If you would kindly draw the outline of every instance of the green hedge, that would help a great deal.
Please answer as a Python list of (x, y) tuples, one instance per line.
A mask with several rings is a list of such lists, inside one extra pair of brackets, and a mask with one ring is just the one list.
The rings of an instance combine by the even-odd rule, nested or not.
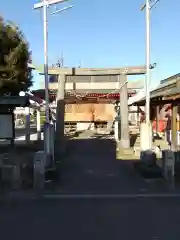
[(40, 121), (41, 125), (43, 125), (45, 121), (46, 117), (45, 116), (41, 116)]
[[(40, 116), (40, 121), (41, 125), (43, 125), (45, 121), (46, 117), (44, 116)], [(33, 121), (33, 119), (36, 124), (36, 117), (35, 117), (31, 115), (30, 118), (31, 121)], [(25, 123), (26, 119), (26, 116), (22, 116), (21, 118)]]

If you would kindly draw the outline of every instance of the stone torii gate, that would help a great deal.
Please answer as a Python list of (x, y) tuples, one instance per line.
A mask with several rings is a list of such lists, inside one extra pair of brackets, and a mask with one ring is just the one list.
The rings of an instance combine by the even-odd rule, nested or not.
[[(49, 68), (48, 73), (50, 75), (58, 75), (58, 85), (57, 98), (56, 96), (57, 102), (57, 106), (56, 115), (57, 113), (56, 122), (56, 148), (63, 151), (64, 147), (64, 124), (65, 102), (65, 85), (67, 78), (69, 83), (69, 76), (74, 76), (80, 77), (82, 82), (82, 76), (91, 76), (91, 82), (99, 82), (96, 80), (96, 76), (116, 76), (116, 79), (119, 83), (119, 87), (121, 102), (124, 104), (120, 104), (121, 122), (121, 138), (120, 143), (122, 148), (129, 148), (130, 146), (129, 134), (128, 117), (128, 95), (127, 84), (128, 80), (127, 79), (128, 75), (141, 75), (146, 73), (146, 66), (130, 66), (132, 67), (114, 68)], [(73, 90), (76, 91), (76, 82), (71, 77), (73, 85)], [(106, 77), (104, 83), (109, 82)], [(43, 70), (38, 72), (43, 73)], [(102, 84), (102, 78), (101, 81)]]

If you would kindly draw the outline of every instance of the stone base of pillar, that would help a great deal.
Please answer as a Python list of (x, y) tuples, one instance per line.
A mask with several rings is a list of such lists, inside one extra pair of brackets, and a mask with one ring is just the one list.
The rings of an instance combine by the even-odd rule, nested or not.
[(147, 150), (145, 151), (141, 151), (140, 158), (141, 161), (147, 166), (155, 166), (156, 164), (156, 156), (155, 152), (154, 152), (151, 150)]
[(40, 141), (41, 141), (41, 132), (39, 130), (37, 133), (37, 140)]
[(140, 128), (140, 149), (143, 151), (150, 150), (152, 147), (152, 125), (149, 123), (141, 123)]
[(90, 123), (89, 128), (89, 130), (94, 130), (95, 128), (95, 124), (94, 123)]
[(56, 141), (55, 146), (55, 150), (54, 154), (55, 162), (56, 164), (61, 163), (62, 159), (65, 157), (68, 152), (68, 140), (65, 135), (62, 140), (57, 143)]
[(76, 127), (76, 131), (92, 130), (94, 130), (94, 126), (95, 128), (94, 123), (77, 123)]
[(130, 143), (129, 139), (125, 140), (127, 139), (122, 139), (121, 138), (120, 143), (121, 148), (128, 149), (129, 149), (130, 145)]
[(119, 121), (115, 121), (114, 128), (114, 135), (116, 142), (119, 142), (121, 134), (120, 133), (121, 129), (120, 122)]

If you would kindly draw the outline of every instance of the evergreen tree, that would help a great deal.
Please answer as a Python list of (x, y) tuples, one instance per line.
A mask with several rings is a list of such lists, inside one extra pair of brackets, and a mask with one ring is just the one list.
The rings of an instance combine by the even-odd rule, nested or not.
[(28, 90), (31, 85), (32, 87), (32, 76), (31, 69), (28, 68), (28, 64), (31, 60), (31, 53), (29, 50), (29, 46), (22, 33), (20, 29), (11, 22), (6, 22), (0, 17), (0, 95), (8, 95), (17, 96), (20, 91), (24, 91)]

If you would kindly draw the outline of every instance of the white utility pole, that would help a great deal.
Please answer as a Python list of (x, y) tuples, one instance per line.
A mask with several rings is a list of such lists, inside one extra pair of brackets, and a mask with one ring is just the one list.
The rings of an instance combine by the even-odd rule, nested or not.
[(150, 80), (151, 82), (150, 75), (150, 7), (149, 0), (146, 0), (146, 81), (145, 85), (146, 103), (146, 123), (149, 123), (150, 121)]
[[(48, 11), (47, 7), (48, 7), (45, 0), (42, 1), (44, 1), (43, 8), (43, 26), (44, 44), (44, 74), (45, 80), (44, 78), (45, 84), (45, 99), (46, 103), (45, 107), (46, 123), (48, 123), (50, 122), (49, 115), (49, 109), (50, 111), (49, 104), (49, 87), (48, 70)], [(47, 140), (48, 142), (48, 139)]]
[[(46, 123), (48, 124), (50, 123), (49, 114), (49, 88), (48, 69), (48, 8), (49, 6), (67, 1), (68, 0), (43, 0), (42, 2), (34, 4), (34, 9), (44, 8), (43, 9), (43, 26), (44, 44), (44, 68), (45, 94), (45, 102)], [(46, 142), (46, 147), (47, 153), (50, 153), (50, 131), (47, 131), (47, 139), (45, 140)], [(72, 5), (71, 5), (55, 11), (49, 14), (53, 14), (58, 13), (73, 7)]]
[[(150, 50), (151, 52), (150, 43), (151, 39), (150, 34), (150, 12), (151, 10), (156, 4), (160, 0), (154, 0), (156, 1), (150, 0), (146, 0), (146, 3), (142, 6), (141, 11), (145, 9), (146, 11), (146, 48), (146, 70), (145, 87), (146, 104), (145, 108), (146, 124), (148, 124), (150, 127), (150, 91), (151, 75), (150, 71), (151, 67), (151, 61)], [(151, 148), (151, 144), (152, 140), (151, 138), (149, 141), (150, 147), (149, 145), (149, 149)], [(151, 136), (150, 132), (149, 132), (148, 136)], [(150, 129), (148, 130), (150, 131)]]

